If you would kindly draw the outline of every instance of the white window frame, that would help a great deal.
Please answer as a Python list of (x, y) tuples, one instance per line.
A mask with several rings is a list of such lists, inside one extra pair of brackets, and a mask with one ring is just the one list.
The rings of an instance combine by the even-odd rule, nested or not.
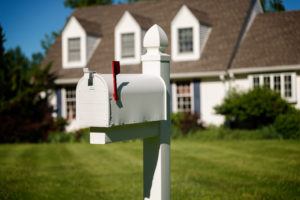
[[(133, 58), (135, 57), (135, 49), (134, 42), (135, 44), (134, 36), (135, 38), (134, 32), (130, 33), (122, 33), (121, 36), (121, 57), (122, 59)], [(132, 35), (133, 37), (133, 55), (131, 56), (132, 55), (128, 56), (124, 56), (124, 54), (123, 50), (125, 50), (123, 47), (124, 43), (123, 45), (123, 37), (126, 35)]]
[[(62, 33), (62, 64), (63, 68), (81, 68), (86, 66), (87, 60), (87, 47), (86, 49), (87, 43), (87, 35), (85, 31), (75, 17), (71, 17), (64, 29)], [(78, 61), (69, 61), (68, 58), (68, 48), (69, 50), (68, 44), (68, 40), (72, 38), (80, 38), (80, 60)]]
[[(142, 35), (143, 35), (141, 27), (131, 14), (127, 11), (125, 11), (125, 12), (117, 24), (114, 31), (115, 45), (115, 60), (121, 61), (120, 62), (120, 64), (126, 64), (131, 65), (136, 64), (140, 64), (141, 60), (140, 60), (142, 49)], [(127, 34), (129, 33), (134, 33), (134, 57), (122, 58), (121, 45), (121, 35), (123, 34)]]
[[(172, 60), (175, 61), (187, 61), (196, 60), (200, 59), (200, 23), (199, 21), (188, 8), (187, 6), (183, 5), (178, 12), (174, 18), (171, 23), (171, 52)], [(179, 48), (178, 33), (179, 29), (184, 29), (186, 28), (192, 28), (193, 30), (193, 51), (191, 52), (185, 52), (183, 53), (179, 52)]]
[[(70, 120), (68, 121), (72, 121), (76, 119), (76, 87), (75, 87), (68, 87), (64, 88), (64, 114), (63, 116), (64, 118)], [(67, 118), (69, 117), (68, 114), (69, 116), (68, 109), (68, 102), (74, 102), (75, 110), (75, 114), (74, 112), (75, 117), (70, 119)], [(75, 95), (72, 99), (71, 97), (71, 99), (67, 97), (67, 90), (69, 89), (72, 88), (73, 91)]]
[[(80, 49), (81, 38), (79, 37), (75, 37), (73, 38), (68, 38), (68, 51), (67, 56), (68, 62), (80, 62), (81, 58), (81, 47)], [(71, 51), (70, 46), (70, 41), (73, 40), (79, 40), (79, 59), (77, 60), (70, 60), (70, 49)]]
[[(264, 77), (270, 77), (270, 89), (274, 90), (274, 77), (276, 76), (280, 76), (280, 86), (281, 88), (280, 93), (281, 97), (287, 100), (288, 102), (293, 103), (297, 102), (297, 98), (296, 73), (294, 72), (285, 72), (283, 73), (273, 73), (257, 74), (249, 75), (248, 77), (250, 84), (251, 88), (253, 88), (254, 87), (253, 80), (256, 77), (260, 78), (259, 79), (259, 86), (263, 86)], [(291, 76), (291, 88), (292, 96), (290, 97), (285, 97), (285, 86), (284, 77), (286, 76)]]
[[(181, 83), (182, 82), (174, 82), (176, 83), (172, 83), (172, 100), (173, 98), (172, 102), (173, 112), (183, 112), (178, 110), (178, 102), (177, 98), (179, 97), (177, 93), (177, 85)], [(193, 82), (190, 82), (189, 87), (190, 85), (190, 93), (189, 97), (191, 98), (191, 113), (194, 113), (195, 108), (194, 107), (194, 87)]]

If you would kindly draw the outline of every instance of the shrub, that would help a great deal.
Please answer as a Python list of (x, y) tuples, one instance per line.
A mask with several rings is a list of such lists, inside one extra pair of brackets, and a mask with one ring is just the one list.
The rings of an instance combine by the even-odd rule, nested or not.
[(225, 116), (225, 126), (232, 128), (253, 129), (260, 128), (264, 126), (271, 125), (275, 120), (278, 115), (287, 113), (295, 109), (287, 102), (281, 98), (279, 94), (269, 89), (265, 88), (261, 88), (257, 87), (244, 93), (239, 93), (234, 90), (230, 92), (228, 96), (224, 100), (222, 104), (215, 107), (216, 114), (217, 113)]
[(287, 139), (300, 139), (300, 111), (295, 111), (297, 112), (292, 112), (285, 114), (279, 115), (276, 119), (274, 125), (274, 127), (278, 134), (281, 135), (282, 138)]
[(198, 123), (199, 116), (197, 115), (199, 114), (186, 113), (180, 112), (182, 113), (176, 113), (172, 114), (171, 119), (172, 123), (172, 127), (173, 137), (176, 137), (180, 135), (186, 135), (190, 132), (194, 131), (200, 128), (202, 128), (202, 125)]

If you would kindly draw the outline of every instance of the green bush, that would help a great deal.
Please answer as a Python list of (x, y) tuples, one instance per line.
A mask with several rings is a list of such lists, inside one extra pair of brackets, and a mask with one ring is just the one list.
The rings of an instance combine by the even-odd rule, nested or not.
[(297, 112), (291, 112), (286, 114), (280, 115), (276, 118), (274, 125), (274, 127), (278, 134), (281, 135), (282, 138), (287, 139), (300, 139), (300, 111), (295, 111)]
[(271, 125), (275, 120), (278, 115), (285, 114), (293, 110), (295, 110), (289, 103), (282, 99), (278, 93), (266, 88), (260, 88), (258, 87), (243, 93), (239, 93), (234, 90), (230, 92), (228, 96), (224, 100), (222, 104), (215, 107), (216, 114), (217, 113), (225, 116), (225, 126), (232, 128), (245, 129), (252, 129), (261, 128), (265, 126)]
[(199, 114), (187, 113), (181, 112), (179, 113), (175, 113), (171, 115), (172, 127), (172, 138), (177, 137), (181, 135), (187, 135), (187, 134), (196, 130), (203, 127), (202, 125), (198, 123), (199, 116), (197, 115)]

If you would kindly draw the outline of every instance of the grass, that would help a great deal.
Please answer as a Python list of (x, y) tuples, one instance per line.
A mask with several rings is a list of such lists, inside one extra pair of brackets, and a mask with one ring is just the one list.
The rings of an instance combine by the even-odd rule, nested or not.
[[(140, 141), (120, 143), (101, 146), (82, 143), (66, 144), (24, 144), (0, 145), (0, 199), (97, 199), (108, 200), (121, 199), (128, 200), (142, 199), (142, 145)], [(300, 141), (268, 140), (216, 140), (206, 141), (190, 138), (174, 140), (172, 146), (172, 200), (226, 199), (230, 200), (241, 199), (300, 199)]]

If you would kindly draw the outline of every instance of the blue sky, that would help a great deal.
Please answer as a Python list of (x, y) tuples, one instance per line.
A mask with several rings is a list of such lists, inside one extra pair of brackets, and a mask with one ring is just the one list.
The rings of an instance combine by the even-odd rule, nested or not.
[[(20, 46), (25, 54), (30, 58), (32, 53), (42, 51), (40, 43), (43, 38), (44, 38), (45, 34), (60, 30), (63, 27), (67, 17), (72, 13), (72, 10), (64, 7), (63, 0), (0, 0), (0, 23), (4, 29), (6, 37), (6, 41), (5, 46), (6, 49), (15, 47)], [(287, 10), (300, 10), (300, 0), (284, 0), (285, 5)]]

